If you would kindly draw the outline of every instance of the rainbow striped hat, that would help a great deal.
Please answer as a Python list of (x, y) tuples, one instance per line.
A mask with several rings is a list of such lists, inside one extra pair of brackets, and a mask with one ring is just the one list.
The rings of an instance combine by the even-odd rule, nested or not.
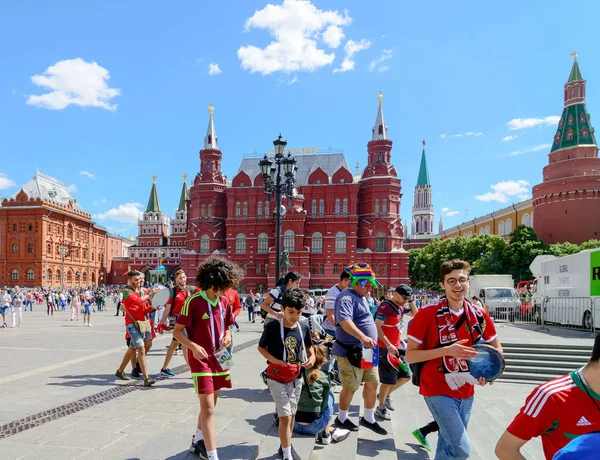
[(376, 280), (376, 276), (374, 272), (368, 264), (364, 263), (359, 263), (348, 266), (345, 270), (351, 274), (351, 279), (350, 286), (352, 287), (356, 284), (360, 282), (363, 288), (366, 282), (370, 282), (373, 286), (378, 287), (382, 287), (381, 283)]

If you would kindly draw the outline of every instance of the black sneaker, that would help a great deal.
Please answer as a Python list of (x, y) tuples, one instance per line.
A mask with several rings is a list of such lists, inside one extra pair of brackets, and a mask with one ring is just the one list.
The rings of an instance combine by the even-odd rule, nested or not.
[(374, 432), (380, 435), (387, 435), (388, 433), (387, 431), (376, 422), (372, 423), (368, 422), (364, 417), (361, 417), (359, 421), (360, 425), (370, 429)]
[(205, 443), (204, 440), (199, 440), (199, 441), (193, 444), (194, 448), (194, 453), (199, 456), (200, 459), (207, 460), (208, 456)]
[(142, 377), (142, 375), (140, 371), (136, 368), (132, 370), (131, 375), (134, 378), (138, 378)]
[(348, 419), (344, 422), (342, 423), (337, 416), (333, 424), (337, 427), (351, 431), (358, 431), (359, 427)]

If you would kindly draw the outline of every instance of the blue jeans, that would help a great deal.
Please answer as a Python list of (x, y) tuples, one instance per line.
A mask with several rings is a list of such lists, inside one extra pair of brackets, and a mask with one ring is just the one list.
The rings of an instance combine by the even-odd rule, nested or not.
[(324, 431), (329, 423), (330, 419), (333, 414), (334, 406), (334, 398), (332, 393), (330, 391), (328, 399), (328, 405), (319, 418), (308, 425), (302, 425), (296, 422), (294, 424), (293, 431), (300, 434), (309, 435), (316, 435)]
[(468, 459), (471, 453), (471, 446), (467, 431), (468, 424), (471, 414), (474, 397), (463, 399), (452, 398), (447, 396), (433, 396), (424, 398), (427, 405), (431, 413), (439, 426), (439, 435), (436, 453), (435, 460), (443, 460), (450, 459), (457, 460)]

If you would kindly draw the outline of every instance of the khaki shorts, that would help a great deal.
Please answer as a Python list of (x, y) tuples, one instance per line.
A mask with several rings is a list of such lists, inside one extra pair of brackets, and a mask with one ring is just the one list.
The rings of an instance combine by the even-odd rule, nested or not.
[(369, 382), (379, 384), (379, 375), (378, 368), (374, 367), (369, 369), (361, 369), (352, 365), (346, 357), (335, 356), (338, 363), (339, 371), (339, 375), (343, 390), (344, 389), (354, 391), (358, 390), (362, 382)]
[(295, 415), (300, 397), (303, 382), (300, 378), (288, 383), (281, 383), (269, 378), (267, 380), (267, 384), (276, 406), (276, 410), (278, 417), (286, 417)]

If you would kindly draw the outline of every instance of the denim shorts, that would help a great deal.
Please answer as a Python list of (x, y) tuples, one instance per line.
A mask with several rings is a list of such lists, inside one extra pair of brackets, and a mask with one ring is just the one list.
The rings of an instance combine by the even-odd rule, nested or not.
[(144, 341), (147, 340), (152, 341), (152, 334), (150, 331), (143, 336), (137, 329), (134, 324), (127, 324), (126, 328), (131, 338), (130, 345), (128, 345), (132, 348), (138, 349), (144, 347)]
[(7, 306), (0, 306), (0, 314), (3, 315), (7, 315), (8, 313), (9, 307)]
[(90, 307), (89, 305), (84, 305), (84, 310), (83, 314), (85, 315), (89, 315), (91, 314)]

